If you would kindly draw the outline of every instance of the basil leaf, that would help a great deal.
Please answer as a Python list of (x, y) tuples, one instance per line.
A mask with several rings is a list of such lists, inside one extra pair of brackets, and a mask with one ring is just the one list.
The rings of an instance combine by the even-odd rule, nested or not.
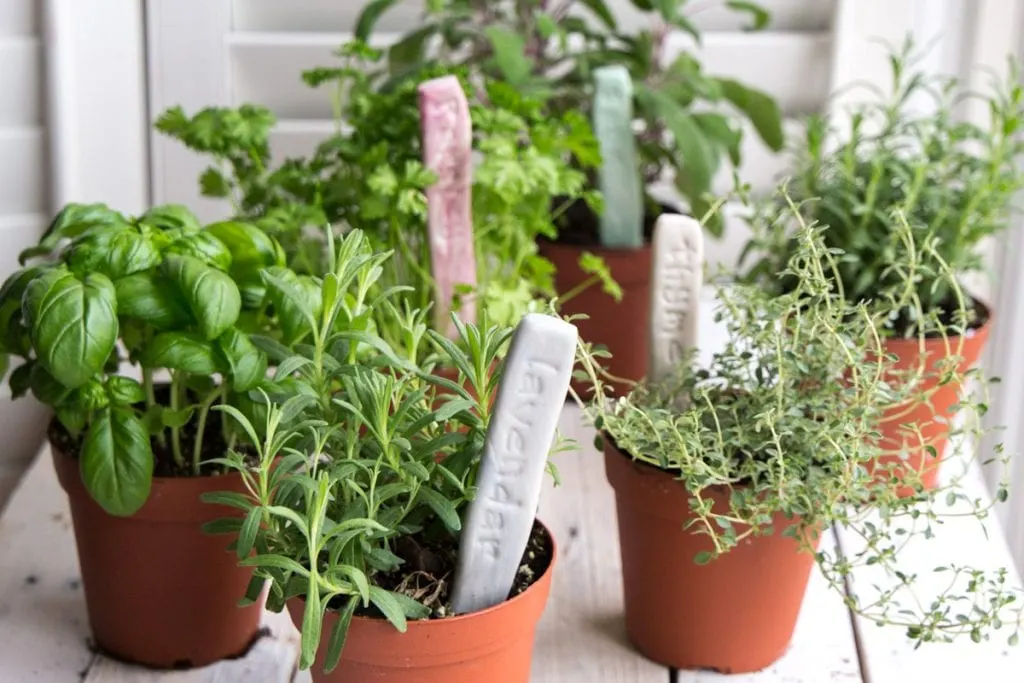
[(76, 389), (102, 370), (116, 343), (119, 329), (116, 308), (116, 295), (114, 286), (107, 277), (99, 273), (93, 273), (80, 280), (65, 269), (54, 269), (45, 273), (30, 283), (25, 291), (24, 312), (38, 359), (50, 373), (69, 389)]
[(160, 251), (149, 237), (131, 226), (109, 226), (103, 230), (87, 233), (74, 240), (66, 257), (68, 268), (80, 277), (93, 272), (100, 272), (113, 280), (158, 266), (161, 259)]
[(176, 283), (206, 339), (214, 340), (237, 322), (241, 309), (241, 297), (237, 286), (228, 275), (192, 257), (173, 254), (167, 256), (164, 265), (165, 274)]
[(75, 391), (75, 398), (72, 402), (76, 405), (82, 406), (88, 411), (97, 411), (106, 408), (110, 402), (109, 397), (102, 382), (95, 379), (91, 379)]
[(31, 378), (33, 367), (39, 364), (30, 360), (15, 368), (8, 379), (8, 383), (11, 393), (12, 399), (17, 399), (25, 395), (29, 390), (31, 386)]
[(233, 328), (226, 331), (217, 341), (217, 345), (231, 376), (233, 391), (244, 392), (256, 387), (261, 381), (265, 379), (268, 365), (267, 357), (254, 345), (249, 336)]
[(129, 406), (133, 404), (140, 403), (145, 400), (145, 393), (141, 384), (132, 378), (120, 376), (112, 376), (107, 379), (106, 386), (107, 393), (110, 399), (114, 404), (124, 406)]
[(193, 320), (188, 306), (172, 281), (153, 272), (141, 272), (114, 281), (118, 304), (119, 315), (137, 319), (159, 329), (173, 329), (187, 324)]
[[(34, 363), (31, 369), (31, 374), (29, 380), (32, 393), (43, 404), (53, 407), (61, 406), (72, 392), (56, 379), (39, 363)], [(11, 379), (13, 390), (14, 374)]]
[[(92, 204), (70, 203), (63, 207), (53, 220), (40, 240), (40, 247), (53, 247), (63, 238), (74, 238), (95, 227), (104, 226), (127, 225), (125, 218), (119, 213), (102, 204)], [(18, 261), (23, 265), (29, 256), (23, 252)], [(34, 248), (26, 251), (35, 251)]]
[(238, 271), (242, 273), (257, 274), (260, 268), (274, 265), (285, 266), (285, 256), (279, 244), (269, 235), (251, 224), (237, 221), (223, 221), (206, 226), (205, 232), (220, 241), (229, 251), (233, 261), (232, 272)]
[(20, 270), (9, 276), (0, 289), (0, 351), (26, 357), (31, 353), (31, 343), (27, 329), (24, 323), (23, 310), (23, 303), (24, 295), (29, 283), (45, 271), (43, 267), (34, 267)]
[(162, 230), (170, 230), (179, 231), (185, 234), (199, 233), (202, 228), (196, 217), (189, 208), (180, 204), (166, 204), (151, 208), (140, 218), (141, 222)]
[(213, 345), (199, 334), (186, 332), (165, 332), (157, 335), (146, 347), (142, 357), (142, 366), (153, 369), (164, 368), (181, 371), (192, 374), (211, 375), (220, 370), (214, 351)]
[(214, 268), (226, 272), (230, 270), (232, 259), (231, 253), (223, 243), (208, 233), (200, 232), (180, 237), (163, 250), (165, 254), (179, 254), (195, 258)]
[(308, 276), (297, 276), (289, 269), (273, 267), (264, 271), (264, 280), (267, 284), (269, 298), (274, 307), (282, 332), (282, 341), (286, 346), (300, 341), (311, 332), (321, 312), (322, 302), (321, 288)]
[(148, 434), (142, 424), (132, 411), (124, 408), (107, 408), (100, 412), (91, 424), (82, 446), (80, 467), (84, 485), (96, 502), (112, 516), (130, 516), (139, 510), (148, 498), (151, 488), (154, 462)]

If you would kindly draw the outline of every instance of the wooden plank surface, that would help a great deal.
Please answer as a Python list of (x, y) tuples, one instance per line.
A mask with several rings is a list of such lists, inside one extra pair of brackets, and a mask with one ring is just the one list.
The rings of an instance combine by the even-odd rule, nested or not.
[[(905, 637), (904, 629), (893, 626), (879, 627), (873, 622), (858, 616), (855, 620), (866, 683), (906, 683), (910, 682), (959, 683), (1018, 683), (1024, 679), (1024, 646), (1008, 646), (1007, 640), (1015, 628), (1010, 622), (984, 642), (975, 643), (966, 635), (951, 643), (926, 643), (915, 649), (913, 642)], [(949, 588), (951, 575), (947, 572), (935, 573), (935, 568), (952, 564), (984, 570), (992, 577), (1001, 567), (1009, 570), (1005, 590), (1016, 593), (1017, 610), (1024, 599), (1024, 588), (998, 520), (994, 514), (982, 522), (969, 514), (957, 517), (945, 516), (942, 524), (933, 525), (934, 538), (915, 537), (900, 551), (899, 568), (905, 573), (919, 575), (913, 594), (926, 606), (935, 595)], [(954, 456), (940, 469), (940, 480), (945, 482), (966, 472), (963, 481), (964, 491), (971, 500), (990, 498), (979, 465)], [(873, 567), (858, 567), (851, 583), (863, 604), (877, 594), (871, 586), (887, 589), (897, 585), (896, 580)], [(844, 553), (851, 556), (865, 546), (858, 536), (849, 530), (838, 529), (837, 533)], [(942, 515), (970, 512), (971, 505), (960, 499), (953, 506), (945, 505), (944, 495), (937, 507)], [(1015, 623), (1020, 616), (1008, 610), (1003, 618), (1013, 616)], [(957, 583), (957, 591), (963, 591), (965, 579)]]

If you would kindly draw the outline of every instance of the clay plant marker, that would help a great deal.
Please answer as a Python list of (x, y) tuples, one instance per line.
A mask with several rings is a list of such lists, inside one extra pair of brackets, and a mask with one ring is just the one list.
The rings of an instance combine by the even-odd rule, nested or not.
[(649, 343), (650, 347), (649, 378), (654, 381), (665, 379), (672, 374), (686, 352), (698, 344), (699, 298), (702, 282), (703, 256), (703, 232), (699, 222), (690, 217), (676, 214), (662, 214), (655, 225), (652, 250), (653, 258), (651, 289)]
[(595, 96), (593, 112), (593, 127), (601, 149), (600, 189), (603, 195), (605, 208), (600, 220), (600, 237), (602, 245), (609, 248), (640, 248), (643, 244), (643, 223), (644, 217), (643, 194), (635, 136), (632, 126), (634, 117), (632, 79), (627, 69), (619, 64), (595, 69)]
[[(423, 145), (424, 165), (438, 175), (438, 180), (426, 191), (428, 206), (428, 232), (433, 276), (436, 286), (435, 320), (437, 329), (454, 338), (457, 334), (450, 318), (451, 302), (457, 286), (464, 285), (474, 289), (477, 285), (476, 259), (474, 249), (471, 213), (472, 133), (469, 106), (463, 89), (454, 75), (423, 82), (418, 88)], [(472, 297), (466, 297), (458, 313), (459, 319), (470, 324), (476, 322), (476, 306)]]
[(452, 607), (456, 614), (476, 612), (504, 602), (511, 590), (536, 517), (546, 464), (574, 365), (577, 334), (576, 327), (557, 318), (539, 314), (527, 314), (520, 322), (511, 341), (492, 415), (479, 472), (476, 497), (467, 513), (460, 540), (459, 559), (453, 588)]

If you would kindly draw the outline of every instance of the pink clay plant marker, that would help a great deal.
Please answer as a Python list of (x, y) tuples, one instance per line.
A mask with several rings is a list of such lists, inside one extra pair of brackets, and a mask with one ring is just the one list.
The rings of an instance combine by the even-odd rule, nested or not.
[[(453, 338), (457, 335), (449, 315), (456, 287), (463, 285), (476, 289), (477, 277), (471, 216), (472, 132), (468, 102), (460, 83), (454, 75), (426, 81), (418, 87), (425, 166), (435, 173), (439, 179), (427, 190), (428, 214), (428, 231), (433, 275), (436, 285), (435, 328)], [(471, 295), (465, 298), (458, 313), (459, 319), (467, 323), (476, 323), (476, 304)]]

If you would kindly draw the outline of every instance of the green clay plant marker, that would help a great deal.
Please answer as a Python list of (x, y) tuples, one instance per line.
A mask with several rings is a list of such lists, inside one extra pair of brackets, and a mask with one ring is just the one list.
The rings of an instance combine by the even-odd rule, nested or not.
[(627, 69), (619, 64), (595, 69), (595, 96), (593, 112), (593, 127), (601, 149), (600, 189), (603, 194), (605, 209), (600, 220), (600, 240), (604, 247), (616, 249), (635, 249), (643, 246), (643, 221), (644, 217), (643, 192), (636, 142), (632, 126), (634, 116), (632, 79)]

